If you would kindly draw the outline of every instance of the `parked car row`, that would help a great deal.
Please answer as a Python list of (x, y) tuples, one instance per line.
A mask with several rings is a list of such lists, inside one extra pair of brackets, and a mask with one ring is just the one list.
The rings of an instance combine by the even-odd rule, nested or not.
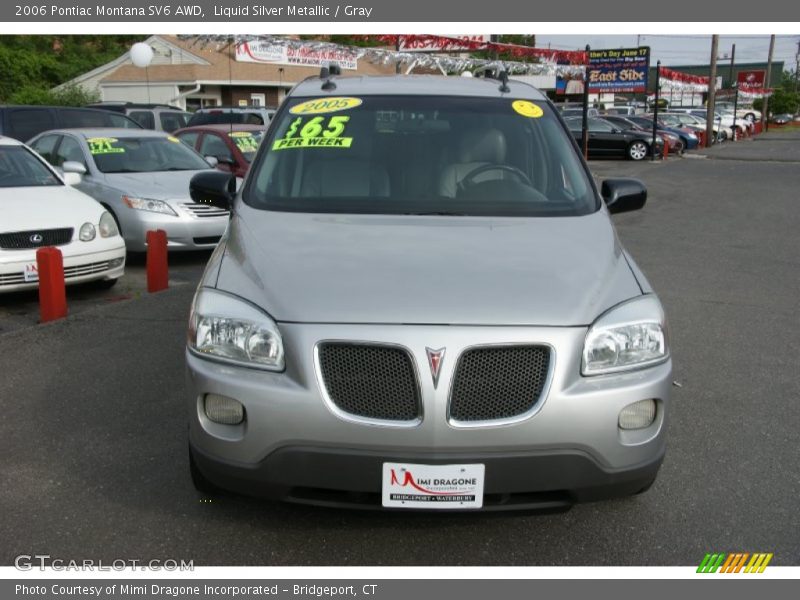
[[(90, 282), (109, 288), (124, 274), (126, 252), (146, 252), (146, 231), (157, 229), (166, 230), (169, 251), (213, 249), (227, 228), (229, 212), (191, 199), (188, 185), (194, 175), (216, 169), (233, 174), (240, 183), (253, 159), (266, 129), (264, 125), (230, 124), (179, 128), (175, 136), (142, 127), (127, 115), (92, 109), (74, 109), (74, 113), (46, 108), (40, 114), (101, 116), (101, 124), (124, 123), (126, 127), (53, 128), (34, 135), (27, 144), (0, 134), (0, 293), (37, 288), (38, 282), (36, 250), (53, 245), (62, 251), (66, 284)], [(20, 132), (20, 126), (11, 119), (12, 131)], [(14, 117), (14, 110), (7, 110), (0, 117)], [(171, 112), (154, 108), (157, 115)]]
[[(588, 110), (588, 152), (590, 158), (610, 156), (625, 157), (634, 160), (641, 160), (656, 153), (662, 154), (666, 143), (669, 153), (678, 154), (698, 147), (702, 136), (707, 130), (707, 109), (702, 107), (679, 108), (675, 107), (659, 112), (655, 126), (655, 147), (653, 142), (654, 114), (642, 112), (639, 108), (631, 106), (608, 107), (601, 111), (591, 106)], [(747, 113), (747, 118), (736, 116), (722, 102), (722, 107), (715, 112), (712, 143), (718, 143), (752, 134), (756, 123), (750, 117), (759, 119), (762, 114), (751, 109)], [(582, 140), (582, 108), (564, 104), (560, 111), (578, 143)], [(777, 123), (789, 123), (793, 117), (789, 115), (781, 115), (779, 120), (772, 119)]]

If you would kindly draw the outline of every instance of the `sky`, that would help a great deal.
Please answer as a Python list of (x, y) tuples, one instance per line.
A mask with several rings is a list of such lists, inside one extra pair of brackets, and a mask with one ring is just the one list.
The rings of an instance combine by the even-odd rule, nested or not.
[[(639, 45), (651, 47), (651, 64), (660, 59), (664, 66), (703, 64), (710, 64), (711, 36), (698, 34), (684, 35), (639, 35)], [(551, 47), (555, 49), (573, 50), (585, 48), (587, 43), (593, 48), (606, 48), (637, 47), (637, 35), (544, 35), (536, 34), (536, 46), (542, 48)], [(732, 44), (736, 43), (735, 64), (750, 62), (766, 62), (768, 57), (769, 43), (769, 35), (739, 36), (724, 36), (720, 35), (718, 57), (730, 56)], [(800, 35), (776, 35), (773, 61), (784, 61), (786, 69), (794, 69)]]

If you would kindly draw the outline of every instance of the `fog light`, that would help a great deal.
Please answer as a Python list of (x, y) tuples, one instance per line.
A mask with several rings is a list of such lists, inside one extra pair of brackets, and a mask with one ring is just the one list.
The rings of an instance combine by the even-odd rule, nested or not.
[(109, 261), (109, 269), (113, 269), (123, 265), (125, 260), (124, 258), (116, 258)]
[(236, 425), (240, 423), (244, 420), (244, 408), (242, 404), (236, 400), (224, 396), (213, 394), (207, 394), (205, 397), (205, 413), (210, 420), (217, 423), (229, 425)]
[(619, 415), (618, 423), (620, 428), (628, 430), (633, 429), (641, 429), (649, 426), (654, 422), (656, 411), (656, 401), (651, 399), (636, 402), (623, 408)]

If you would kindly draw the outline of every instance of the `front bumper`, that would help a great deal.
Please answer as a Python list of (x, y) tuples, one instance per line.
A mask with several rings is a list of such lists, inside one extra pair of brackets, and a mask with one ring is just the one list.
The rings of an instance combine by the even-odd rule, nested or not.
[(121, 221), (121, 227), (129, 251), (138, 252), (143, 252), (147, 251), (146, 238), (146, 231), (163, 230), (167, 233), (168, 251), (185, 251), (213, 249), (217, 244), (224, 233), (229, 221), (229, 217), (193, 217), (181, 208), (175, 208), (179, 214), (175, 216), (152, 212), (129, 209), (125, 207), (125, 212), (117, 215)]
[[(665, 451), (665, 432), (671, 382), (671, 362), (623, 374), (587, 378), (580, 375), (580, 353), (587, 328), (329, 325), (281, 324), (288, 370), (281, 374), (221, 364), (187, 353), (191, 452), (196, 466), (207, 479), (221, 487), (243, 493), (302, 502), (380, 507), (382, 462), (430, 464), (482, 463), (486, 465), (485, 507), (518, 508), (584, 501), (634, 493), (647, 486), (655, 476)], [(377, 425), (341, 417), (326, 404), (313, 358), (315, 345), (322, 340), (365, 340), (403, 345), (411, 354), (417, 366), (424, 414), (419, 424), (402, 427)], [(513, 424), (464, 427), (447, 421), (447, 409), (450, 384), (460, 352), (473, 345), (509, 343), (543, 343), (553, 347), (554, 357), (549, 387), (530, 416)], [(235, 398), (245, 406), (246, 422), (233, 426), (211, 422), (204, 413), (203, 400), (208, 392)], [(618, 413), (629, 404), (645, 399), (657, 400), (656, 420), (647, 429), (619, 430)], [(438, 386), (434, 387), (427, 362), (425, 346), (447, 347)]]
[[(105, 239), (100, 238), (90, 242), (74, 241), (67, 245), (58, 247), (62, 251), (65, 280), (66, 285), (82, 283), (91, 281), (117, 279), (124, 275), (126, 248), (121, 236)], [(39, 285), (38, 281), (26, 282), (24, 274), (26, 265), (36, 264), (36, 249), (0, 251), (0, 292), (10, 292), (37, 289)]]

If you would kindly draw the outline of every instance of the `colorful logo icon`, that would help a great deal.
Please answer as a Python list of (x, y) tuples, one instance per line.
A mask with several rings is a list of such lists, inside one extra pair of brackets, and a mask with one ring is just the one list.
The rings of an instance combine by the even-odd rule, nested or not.
[(697, 569), (697, 573), (737, 573), (741, 572), (746, 573), (763, 573), (769, 563), (773, 557), (773, 553), (706, 553), (702, 561)]

